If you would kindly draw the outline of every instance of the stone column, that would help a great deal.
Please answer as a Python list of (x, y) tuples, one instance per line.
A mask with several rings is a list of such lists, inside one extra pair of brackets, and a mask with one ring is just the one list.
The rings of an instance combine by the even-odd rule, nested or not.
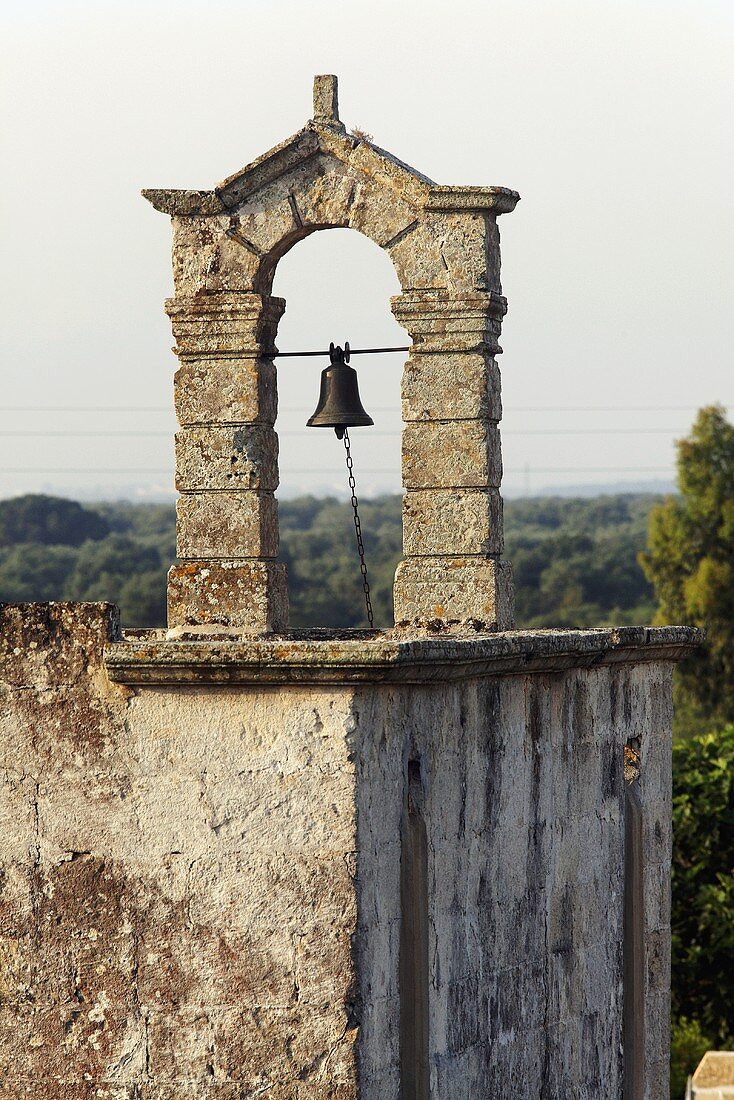
[(391, 300), (396, 318), (414, 340), (403, 378), (403, 483), (406, 490), (403, 508), (404, 559), (397, 568), (394, 591), (396, 623), (460, 622), (474, 621), (479, 629), (510, 629), (513, 624), (513, 597), (511, 565), (499, 559), (503, 549), (502, 502), (499, 490), (502, 468), (498, 422), (501, 417), (500, 376), (494, 355), (500, 350), (497, 340), (507, 303), (499, 293), (475, 291), (459, 298), (441, 290), (418, 290), (405, 293)]
[(282, 299), (232, 291), (170, 299), (165, 306), (172, 322), (180, 366), (175, 377), (175, 407), (181, 428), (176, 437), (176, 486), (181, 495), (177, 504), (177, 553), (179, 561), (168, 573), (168, 628), (231, 628), (249, 633), (287, 630), (288, 618), (286, 566), (275, 562), (278, 551), (277, 503), (273, 494), (278, 485), (277, 436), (273, 428), (277, 410), (276, 375), (272, 357), (276, 327), (286, 305)]

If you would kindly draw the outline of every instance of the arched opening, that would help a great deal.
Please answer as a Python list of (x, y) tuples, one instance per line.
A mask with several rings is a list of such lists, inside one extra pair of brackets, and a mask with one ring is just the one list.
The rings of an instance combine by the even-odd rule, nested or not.
[[(278, 396), (280, 559), (288, 565), (291, 627), (359, 627), (367, 625), (343, 445), (331, 429), (305, 427), (317, 403), (321, 370), (329, 364), (327, 357), (277, 359)], [(401, 291), (390, 257), (369, 239), (352, 230), (312, 233), (280, 259), (274, 278), (273, 294), (286, 300), (286, 311), (278, 328), (277, 345), (281, 352), (328, 349), (330, 341), (355, 348), (406, 346), (411, 340), (393, 318), (388, 299)], [(361, 399), (375, 426), (352, 429), (350, 436), (376, 627), (392, 626), (392, 586), (395, 566), (402, 553), (400, 514), (401, 474), (401, 379), (406, 353), (355, 356), (350, 363), (358, 372)]]

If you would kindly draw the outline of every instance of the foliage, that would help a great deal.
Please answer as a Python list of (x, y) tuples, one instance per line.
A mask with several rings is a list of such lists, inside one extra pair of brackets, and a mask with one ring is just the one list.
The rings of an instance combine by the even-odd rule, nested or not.
[[(583, 500), (553, 498), (508, 502), (505, 508), (507, 556), (514, 562), (519, 626), (584, 626), (647, 621), (652, 613), (652, 593), (635, 558), (644, 545), (648, 509), (656, 498), (629, 495)], [(165, 572), (175, 557), (175, 509), (171, 506), (120, 502), (95, 505), (106, 534), (95, 541), (79, 538), (76, 549), (35, 545), (33, 523), (16, 525), (17, 535), (24, 535), (24, 545), (0, 551), (0, 599), (104, 599), (119, 603), (124, 624), (131, 626), (163, 625), (165, 618)], [(351, 506), (333, 499), (302, 498), (280, 502), (281, 559), (288, 565), (292, 625), (345, 627), (366, 625)], [(396, 495), (364, 501), (360, 506), (376, 624), (383, 627), (392, 623), (392, 583), (402, 544), (401, 498)], [(47, 498), (58, 512), (75, 503)]]
[(145, 626), (161, 625), (165, 620), (165, 599), (166, 571), (156, 548), (124, 534), (113, 534), (98, 543), (87, 542), (80, 549), (73, 569), (66, 579), (63, 591), (63, 598), (73, 600), (110, 600), (119, 604), (126, 625)]
[(731, 982), (734, 971), (734, 724), (714, 732), (675, 742), (673, 766), (673, 825), (674, 829), (672, 934), (673, 996), (673, 1016), (698, 1021), (704, 1032), (721, 1045), (734, 1040), (734, 1007), (731, 996)]
[(617, 495), (590, 499), (544, 498), (510, 502), (505, 505), (505, 530), (506, 556), (512, 561), (515, 579), (517, 623), (523, 627), (580, 627), (645, 623), (653, 613), (652, 592), (636, 559), (640, 549), (644, 546), (649, 508), (657, 498), (645, 495)]
[[(295, 627), (318, 625), (349, 627), (366, 625), (364, 602), (351, 507), (334, 500), (308, 497), (280, 503), (281, 559), (288, 565), (291, 625)], [(400, 497), (380, 497), (359, 504), (376, 626), (386, 626), (392, 622), (392, 583), (396, 565), (401, 555), (402, 535), (400, 523), (401, 508)]]
[[(118, 603), (126, 626), (160, 626), (165, 620), (166, 571), (175, 554), (175, 509), (170, 506), (120, 504), (95, 506), (95, 510), (58, 498), (30, 496), (0, 503), (0, 518), (4, 506), (13, 505), (5, 514), (11, 516), (13, 537), (20, 540), (16, 545), (0, 548), (0, 600), (21, 602), (40, 600), (102, 600)], [(52, 535), (59, 538), (59, 545), (49, 545), (44, 541)], [(44, 517), (48, 520), (38, 539), (39, 524)]]
[(0, 551), (0, 598), (17, 602), (47, 601), (61, 598), (66, 579), (76, 563), (77, 551), (70, 546), (47, 546), (35, 543), (23, 543)]
[(734, 721), (734, 426), (728, 423), (720, 405), (700, 410), (689, 438), (678, 443), (678, 480), (681, 496), (668, 499), (651, 511), (648, 550), (640, 559), (648, 579), (653, 583), (659, 606), (657, 622), (705, 626), (708, 642), (681, 666), (675, 695), (679, 716), (677, 732), (692, 732), (707, 724), (709, 728)]
[(711, 1038), (704, 1034), (698, 1021), (682, 1017), (671, 1021), (670, 1093), (671, 1100), (683, 1100), (688, 1078), (695, 1070), (702, 1057), (714, 1044)]
[(109, 533), (109, 525), (99, 513), (85, 508), (75, 501), (38, 494), (30, 494), (0, 502), (0, 547), (29, 543), (57, 546), (61, 545), (78, 546), (88, 539), (100, 539)]

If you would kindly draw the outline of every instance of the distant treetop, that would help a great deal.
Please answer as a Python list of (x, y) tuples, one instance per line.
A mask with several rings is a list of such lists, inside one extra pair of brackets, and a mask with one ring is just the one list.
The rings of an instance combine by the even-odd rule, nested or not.
[(99, 513), (87, 509), (75, 501), (39, 494), (29, 494), (0, 502), (0, 546), (6, 547), (21, 544), (33, 543), (49, 545), (81, 546), (85, 541), (104, 539), (110, 530), (110, 525)]

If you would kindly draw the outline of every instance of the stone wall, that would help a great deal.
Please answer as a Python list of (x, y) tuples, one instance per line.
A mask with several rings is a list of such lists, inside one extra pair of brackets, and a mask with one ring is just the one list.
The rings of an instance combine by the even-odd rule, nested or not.
[[(685, 630), (498, 636), (471, 641), (340, 640), (201, 643), (120, 640), (114, 609), (104, 605), (28, 605), (2, 609), (0, 865), (0, 1095), (48, 1100), (241, 1100), (245, 1097), (398, 1100), (401, 1077), (417, 1081), (415, 1100), (512, 1095), (619, 1100), (623, 1070), (624, 746), (638, 744), (644, 828), (646, 1100), (666, 1096), (670, 786), (670, 667), (693, 639)], [(428, 953), (410, 952), (400, 929), (409, 909), (414, 935), (425, 919)]]

